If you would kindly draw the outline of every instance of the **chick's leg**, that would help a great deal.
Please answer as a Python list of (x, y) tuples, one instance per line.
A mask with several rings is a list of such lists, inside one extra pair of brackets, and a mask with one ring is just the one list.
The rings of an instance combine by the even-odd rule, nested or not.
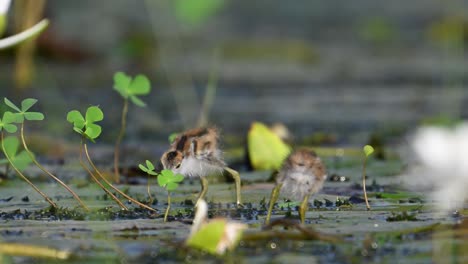
[(235, 180), (236, 190), (236, 203), (238, 206), (242, 206), (241, 201), (241, 181), (240, 176), (238, 172), (228, 167), (225, 167), (224, 170), (228, 172), (233, 178)]
[(269, 207), (265, 223), (267, 226), (270, 222), (271, 215), (274, 205), (278, 198), (282, 184), (277, 184), (273, 189), (270, 196)]
[(301, 203), (299, 210), (299, 214), (300, 218), (302, 224), (304, 224), (305, 220), (305, 215), (308, 209), (308, 204), (309, 196), (311, 195), (306, 195)]
[(201, 191), (198, 197), (196, 202), (195, 207), (198, 205), (200, 200), (203, 199), (206, 194), (208, 187), (208, 180), (204, 177), (200, 177), (201, 187)]

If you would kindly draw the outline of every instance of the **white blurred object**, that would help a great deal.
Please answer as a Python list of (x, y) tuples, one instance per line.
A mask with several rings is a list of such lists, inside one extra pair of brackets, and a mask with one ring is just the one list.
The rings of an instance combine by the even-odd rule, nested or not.
[(416, 154), (416, 158), (420, 163), (421, 167), (413, 167), (411, 173), (404, 178), (404, 181), (411, 186), (426, 188), (430, 186), (433, 190), (429, 198), (435, 199), (439, 208), (444, 211), (448, 211), (462, 208), (468, 195), (468, 123), (463, 123), (453, 128), (427, 127), (421, 128), (417, 131), (411, 145)]
[(3, 15), (7, 13), (8, 12), (11, 0), (0, 0), (0, 15)]

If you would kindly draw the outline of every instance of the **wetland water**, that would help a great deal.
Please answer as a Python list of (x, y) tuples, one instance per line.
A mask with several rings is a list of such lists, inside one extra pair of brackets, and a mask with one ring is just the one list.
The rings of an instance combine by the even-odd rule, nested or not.
[[(173, 194), (169, 223), (164, 223), (162, 218), (166, 205), (166, 193), (153, 182), (152, 191), (157, 200), (152, 205), (159, 210), (159, 215), (129, 205), (132, 211), (124, 213), (94, 185), (80, 184), (72, 186), (93, 210), (87, 214), (75, 208), (76, 204), (68, 193), (54, 184), (43, 182), (38, 185), (44, 191), (50, 194), (63, 209), (51, 213), (47, 205), (30, 187), (16, 179), (4, 183), (0, 188), (0, 233), (4, 242), (43, 246), (71, 252), (69, 260), (35, 259), (34, 263), (102, 263), (207, 262), (274, 263), (321, 262), (348, 263), (371, 262), (426, 263), (431, 261), (453, 259), (457, 264), (467, 261), (467, 222), (459, 215), (446, 215), (438, 213), (433, 207), (433, 203), (418, 192), (411, 192), (402, 188), (399, 174), (403, 173), (403, 165), (398, 159), (384, 162), (370, 161), (368, 169), (368, 188), (372, 210), (367, 212), (362, 199), (362, 191), (359, 185), (361, 164), (358, 160), (344, 158), (337, 162), (335, 158), (325, 158), (330, 174), (346, 177), (346, 181), (326, 181), (322, 191), (310, 199), (310, 208), (306, 216), (306, 225), (322, 233), (339, 237), (343, 242), (334, 243), (322, 241), (274, 239), (251, 241), (241, 241), (237, 249), (223, 257), (216, 257), (183, 247), (183, 242), (190, 231), (190, 225), (193, 218), (193, 204), (200, 187), (197, 181), (191, 182), (187, 180)], [(211, 178), (207, 198), (210, 217), (223, 216), (250, 225), (245, 234), (253, 234), (261, 230), (266, 214), (265, 200), (268, 200), (273, 184), (266, 181), (270, 178), (270, 172), (244, 172), (242, 193), (245, 209), (234, 208), (234, 184), (218, 182)], [(273, 213), (272, 220), (286, 218), (298, 221), (296, 205), (288, 205), (281, 197)], [(127, 189), (128, 193), (142, 201), (146, 200), (146, 184), (136, 185), (119, 185), (120, 189)], [(3, 255), (3, 263), (31, 263), (31, 257), (11, 257)], [(79, 176), (83, 172), (71, 171)]]

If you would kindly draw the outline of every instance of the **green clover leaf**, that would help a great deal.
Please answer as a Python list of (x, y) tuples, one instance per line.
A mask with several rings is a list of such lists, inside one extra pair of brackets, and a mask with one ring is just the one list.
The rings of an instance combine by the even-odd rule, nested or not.
[(140, 74), (133, 78), (129, 76), (122, 72), (117, 72), (114, 76), (114, 88), (123, 98), (128, 99), (128, 98), (136, 105), (141, 107), (145, 107), (147, 105), (137, 96), (142, 95), (146, 95), (150, 93), (151, 87), (149, 79), (145, 76)]
[(5, 151), (8, 156), (15, 167), (20, 171), (22, 171), (27, 168), (32, 161), (30, 157), (26, 151), (22, 150), (22, 151), (18, 153), (20, 143), (18, 139), (18, 138), (11, 136), (12, 137), (7, 137), (5, 138), (3, 143), (5, 148)]
[(0, 120), (0, 130), (1, 132), (4, 128), (8, 133), (13, 133), (17, 131), (17, 126), (13, 124), (16, 120), (17, 119), (17, 115), (8, 111), (3, 114), (3, 118), (1, 119)]
[(170, 170), (164, 169), (166, 170), (162, 170), (157, 179), (160, 187), (166, 188), (167, 191), (171, 191), (177, 189), (179, 183), (184, 179), (184, 175), (178, 174), (174, 175), (174, 173)]
[(18, 123), (23, 123), (25, 119), (31, 121), (39, 121), (44, 119), (44, 115), (42, 113), (38, 112), (28, 112), (28, 111), (33, 105), (37, 103), (38, 100), (33, 98), (29, 98), (25, 99), (21, 102), (21, 109), (17, 106), (7, 98), (4, 98), (4, 100), (5, 104), (17, 112), (16, 114), (16, 118), (15, 122)]
[(67, 121), (73, 124), (73, 129), (78, 133), (85, 136), (89, 139), (94, 142), (95, 139), (101, 134), (102, 130), (101, 126), (94, 123), (103, 120), (104, 115), (101, 109), (97, 106), (92, 106), (88, 108), (84, 117), (79, 111), (75, 110), (70, 111), (67, 115)]
[(143, 164), (139, 164), (139, 168), (146, 173), (150, 175), (158, 175), (154, 170), (155, 168), (153, 164), (148, 160), (146, 160), (146, 168)]

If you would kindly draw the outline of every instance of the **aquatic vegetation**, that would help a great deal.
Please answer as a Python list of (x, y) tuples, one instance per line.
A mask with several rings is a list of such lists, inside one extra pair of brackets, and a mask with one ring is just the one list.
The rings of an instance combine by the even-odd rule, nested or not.
[(405, 211), (401, 212), (392, 212), (391, 216), (386, 217), (386, 221), (390, 222), (403, 221), (419, 221), (419, 219), (417, 219), (416, 214), (412, 213), (409, 213), (408, 211)]
[(202, 199), (198, 204), (197, 209), (192, 226), (190, 234), (185, 243), (190, 247), (202, 250), (214, 255), (222, 255), (228, 251), (235, 249), (242, 237), (242, 233), (247, 227), (247, 225), (240, 223), (228, 220), (224, 218), (219, 218), (208, 221), (207, 219), (208, 211), (208, 204)]
[(56, 176), (42, 166), (36, 159), (33, 153), (29, 149), (27, 145), (24, 133), (24, 126), (25, 120), (32, 121), (41, 121), (44, 119), (44, 115), (40, 112), (36, 112), (28, 111), (33, 105), (37, 103), (37, 99), (31, 98), (24, 99), (21, 103), (21, 108), (17, 106), (7, 98), (4, 99), (5, 104), (17, 112), (14, 114), (15, 118), (15, 122), (21, 124), (20, 129), (20, 135), (22, 144), (31, 161), (41, 170), (57, 182), (70, 193), (79, 204), (88, 211), (88, 208), (76, 193), (66, 184)]
[(265, 125), (259, 122), (253, 122), (248, 133), (248, 150), (250, 161), (254, 169), (259, 170), (279, 169), (283, 161), (290, 152), (291, 151), (290, 147), (286, 144), (274, 133)]
[[(4, 144), (6, 153), (9, 157), (14, 166), (20, 171), (24, 171), (32, 162), (32, 161), (29, 154), (24, 150), (19, 151), (19, 147), (20, 143), (17, 137), (11, 136), (4, 138)], [(8, 167), (10, 163), (7, 158), (0, 160), (0, 164), (5, 164), (7, 167), (5, 174), (9, 173), (8, 172)]]
[(146, 160), (146, 168), (143, 164), (139, 164), (139, 168), (146, 173), (147, 173), (148, 176), (147, 181), (147, 191), (149, 199), (149, 203), (152, 204), (153, 200), (153, 198), (150, 191), (150, 176), (156, 176), (159, 174), (154, 171), (155, 168), (153, 164), (148, 160)]
[[(95, 165), (91, 158), (87, 147), (86, 140), (94, 142), (96, 138), (98, 138), (102, 131), (101, 126), (95, 123), (104, 119), (104, 115), (101, 109), (95, 105), (88, 108), (84, 117), (79, 111), (75, 110), (70, 111), (67, 115), (67, 121), (73, 124), (74, 131), (81, 135), (80, 154), (79, 152), (81, 166), (85, 169), (95, 182), (124, 210), (129, 210), (112, 192), (107, 189), (101, 181), (102, 181), (108, 186), (122, 196), (141, 207), (145, 208), (152, 211), (156, 211), (156, 210), (134, 199), (111, 184), (102, 174)], [(94, 171), (94, 173), (84, 164), (82, 156), (84, 150), (88, 162)]]
[(6, 148), (3, 130), (4, 130), (10, 133), (13, 133), (17, 131), (17, 126), (13, 124), (17, 119), (16, 115), (8, 111), (3, 114), (3, 118), (0, 121), (0, 127), (1, 143), (3, 152), (6, 158), (11, 165), (20, 177), (25, 181), (37, 192), (53, 207), (57, 207), (57, 205), (53, 202), (51, 198), (44, 193), (27, 178), (16, 165), (12, 159), (9, 154), (13, 154), (14, 148), (10, 145), (8, 149)]
[(362, 184), (364, 196), (365, 201), (367, 210), (369, 210), (371, 209), (368, 201), (366, 189), (366, 165), (368, 157), (374, 152), (374, 148), (373, 147), (369, 145), (365, 145), (363, 148), (363, 151), (365, 155), (363, 163), (362, 178)]
[(145, 107), (146, 105), (138, 96), (142, 95), (146, 95), (150, 93), (151, 87), (149, 79), (145, 76), (140, 74), (133, 78), (129, 76), (122, 72), (117, 72), (114, 76), (114, 89), (121, 95), (124, 100), (124, 104), (122, 109), (121, 124), (120, 131), (118, 137), (116, 141), (114, 152), (114, 172), (115, 180), (117, 183), (120, 181), (119, 166), (119, 159), (120, 145), (122, 140), (124, 136), (127, 123), (128, 105), (128, 100), (132, 101), (136, 105), (140, 107)]
[(415, 153), (417, 161), (420, 162), (420, 166), (413, 165), (411, 172), (402, 179), (411, 187), (424, 188), (429, 188), (433, 191), (428, 195), (439, 203), (437, 205), (440, 210), (446, 212), (461, 208), (468, 197), (466, 190), (468, 186), (468, 164), (466, 160), (468, 148), (468, 123), (464, 122), (452, 128), (432, 127), (422, 127), (416, 132), (412, 141), (411, 146)]
[(180, 174), (175, 174), (170, 170), (162, 170), (157, 179), (158, 181), (159, 186), (164, 188), (167, 190), (168, 196), (168, 206), (165, 213), (164, 219), (165, 223), (167, 221), (167, 217), (170, 209), (171, 204), (170, 195), (170, 191), (177, 189), (178, 185), (184, 178), (184, 176)]

